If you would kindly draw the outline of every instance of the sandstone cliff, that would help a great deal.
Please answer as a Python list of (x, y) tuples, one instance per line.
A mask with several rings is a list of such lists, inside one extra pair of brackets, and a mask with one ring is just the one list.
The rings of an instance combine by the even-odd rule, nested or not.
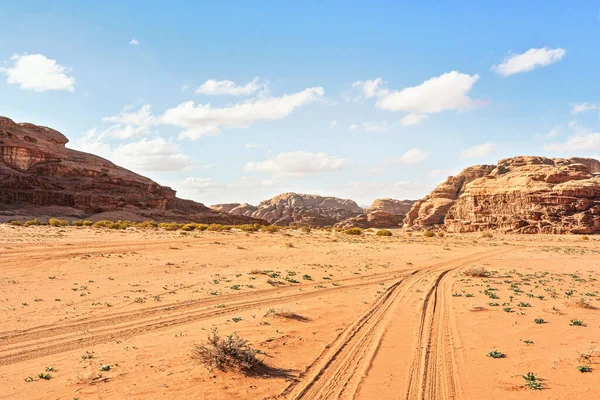
[(7, 117), (0, 117), (0, 213), (4, 215), (19, 215), (30, 216), (47, 215), (59, 217), (87, 217), (100, 213), (124, 211), (131, 215), (158, 220), (213, 222), (233, 224), (237, 223), (258, 222), (251, 218), (216, 212), (199, 203), (177, 198), (175, 191), (168, 187), (161, 186), (152, 180), (120, 167), (105, 159), (86, 153), (67, 148), (68, 139), (58, 131), (46, 127), (25, 123), (16, 123)]
[(228, 213), (234, 215), (252, 216), (253, 213), (257, 211), (258, 207), (245, 203), (242, 204), (238, 203), (227, 203), (223, 204), (216, 204), (209, 207), (215, 211)]
[(495, 165), (482, 165), (467, 168), (455, 177), (450, 177), (423, 199), (417, 202), (408, 213), (405, 224), (409, 226), (427, 226), (443, 224), (449, 232), (468, 232), (492, 229), (501, 229), (508, 232), (527, 233), (600, 233), (600, 161), (581, 157), (565, 159), (527, 156), (520, 156), (501, 160)]

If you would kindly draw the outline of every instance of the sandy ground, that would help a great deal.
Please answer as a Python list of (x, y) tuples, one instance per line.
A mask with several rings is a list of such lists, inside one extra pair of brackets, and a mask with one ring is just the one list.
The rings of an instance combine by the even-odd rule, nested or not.
[[(597, 398), (600, 381), (600, 286), (600, 238), (569, 236), (450, 235), (430, 238), (398, 232), (390, 238), (369, 234), (359, 237), (324, 231), (264, 233), (220, 232), (109, 231), (90, 228), (11, 227), (3, 224), (0, 229), (0, 399), (261, 399), (265, 398), (314, 399), (554, 399)], [(265, 353), (265, 370), (253, 376), (204, 369), (189, 357), (194, 344), (203, 342), (214, 326), (223, 334), (236, 332)], [(463, 272), (474, 266), (492, 272), (489, 277), (466, 277)], [(523, 374), (534, 372), (542, 391), (528, 389)], [(271, 308), (289, 310), (296, 318), (266, 316)], [(506, 355), (501, 359), (487, 356), (493, 349)], [(577, 366), (591, 366), (591, 372), (581, 373)], [(38, 379), (39, 373), (49, 373), (51, 380)], [(573, 326), (571, 320), (582, 320), (582, 326)]]

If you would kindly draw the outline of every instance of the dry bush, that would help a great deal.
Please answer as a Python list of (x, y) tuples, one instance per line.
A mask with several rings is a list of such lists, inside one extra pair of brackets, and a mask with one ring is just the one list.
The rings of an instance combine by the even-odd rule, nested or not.
[(21, 226), (21, 222), (18, 220), (13, 220), (9, 222), (10, 225), (15, 226)]
[(232, 370), (244, 373), (252, 372), (263, 365), (263, 361), (258, 358), (259, 351), (249, 346), (248, 341), (242, 338), (236, 333), (222, 337), (219, 333), (217, 328), (213, 328), (205, 343), (195, 345), (191, 355), (192, 359), (204, 366), (210, 371), (216, 368), (222, 371)]
[(182, 225), (175, 222), (172, 222), (168, 223), (161, 223), (157, 226), (160, 226), (158, 227), (167, 231), (174, 231), (178, 230), (182, 228)]
[(286, 247), (290, 248), (294, 248), (294, 244), (291, 242), (289, 242), (285, 244), (286, 246)]
[(363, 232), (361, 228), (355, 227), (354, 228), (350, 228), (345, 230), (344, 233), (348, 235), (362, 235)]
[(445, 233), (441, 231), (437, 233), (437, 236), (440, 237), (440, 238), (445, 236)]
[(589, 240), (589, 236), (585, 235), (581, 237), (581, 240)]
[(434, 237), (435, 235), (436, 234), (432, 231), (425, 231), (423, 234), (423, 236), (428, 237)]
[(281, 227), (273, 225), (268, 225), (270, 226), (263, 226), (260, 229), (262, 232), (275, 233), (279, 231)]
[(224, 230), (224, 226), (220, 224), (211, 224), (207, 226), (206, 230), (209, 231), (222, 231)]
[(291, 319), (299, 321), (308, 321), (308, 319), (294, 312), (287, 309), (281, 309), (271, 308), (264, 314), (263, 318), (271, 316), (282, 318)]
[(486, 308), (480, 305), (472, 304), (465, 306), (468, 311), (475, 312), (485, 311), (486, 309)]
[(29, 220), (24, 223), (23, 226), (27, 227), (30, 226), (35, 226), (40, 225), (40, 221), (39, 223), (38, 219), (32, 219), (34, 220)]
[(587, 299), (582, 297), (570, 303), (569, 304), (569, 305), (580, 308), (589, 309), (595, 309), (595, 308)]
[(154, 229), (158, 227), (158, 225), (156, 222), (148, 220), (137, 224), (138, 229), (139, 228), (146, 229)]
[(492, 274), (483, 267), (470, 267), (463, 272), (464, 276), (471, 277), (488, 277)]
[(68, 222), (65, 220), (58, 219), (54, 218), (50, 218), (48, 221), (48, 225), (52, 226), (53, 227), (63, 227), (68, 225)]
[(489, 239), (493, 238), (493, 234), (490, 232), (486, 232), (482, 234), (482, 238), (491, 238)]
[(410, 236), (409, 237), (413, 235), (413, 232), (412, 231), (408, 231), (406, 234), (408, 235), (406, 236)]
[(196, 224), (190, 223), (186, 224), (185, 223), (182, 227), (181, 225), (181, 230), (186, 231), (192, 231), (196, 229)]
[(300, 230), (305, 233), (309, 233), (311, 232), (311, 228), (308, 226), (304, 226), (300, 227)]
[(384, 229), (380, 230), (379, 229), (376, 233), (377, 236), (391, 236), (393, 235), (391, 231)]

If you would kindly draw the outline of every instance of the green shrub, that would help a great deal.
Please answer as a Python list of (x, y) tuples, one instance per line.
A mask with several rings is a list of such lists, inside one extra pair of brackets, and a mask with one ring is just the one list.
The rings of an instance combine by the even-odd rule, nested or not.
[(15, 226), (21, 226), (21, 222), (18, 220), (13, 220), (9, 222), (10, 225)]
[(84, 220), (83, 222), (83, 226), (93, 226), (93, 221), (88, 220)]
[(83, 221), (81, 220), (74, 220), (71, 222), (71, 226), (83, 226)]
[(68, 222), (65, 220), (58, 219), (54, 218), (50, 218), (48, 221), (48, 225), (52, 226), (53, 227), (63, 227), (68, 225)]
[(362, 235), (363, 232), (361, 228), (355, 227), (354, 228), (350, 228), (345, 230), (344, 233), (348, 235)]
[(245, 232), (255, 232), (261, 230), (261, 225), (257, 224), (244, 224), (236, 226), (236, 228)]
[(40, 221), (39, 223), (38, 219), (32, 219), (34, 220), (29, 220), (24, 223), (23, 226), (27, 227), (30, 226), (35, 226), (40, 225)]
[(206, 230), (209, 231), (220, 231), (224, 230), (223, 227), (223, 225), (219, 224), (209, 224)]
[(158, 228), (158, 224), (156, 222), (148, 220), (137, 224), (138, 229), (139, 228), (146, 229), (153, 229)]
[(435, 235), (436, 234), (432, 231), (425, 231), (423, 234), (423, 236), (428, 237), (434, 237)]
[(377, 236), (391, 236), (393, 235), (391, 231), (384, 229), (380, 230), (379, 229), (376, 233)]

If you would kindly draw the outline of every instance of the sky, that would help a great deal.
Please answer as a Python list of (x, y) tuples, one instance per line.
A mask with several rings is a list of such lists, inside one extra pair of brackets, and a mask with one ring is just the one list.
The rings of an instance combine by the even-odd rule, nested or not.
[(177, 190), (178, 196), (205, 203), (246, 202), (253, 204), (288, 191), (350, 198), (365, 206), (377, 198), (418, 199), (448, 177), (473, 164), (495, 164), (499, 159), (521, 155), (560, 157), (600, 155), (600, 0), (562, 1), (314, 1), (292, 2), (260, 1), (102, 1), (4, 1), (0, 6), (0, 116), (54, 128), (70, 138), (68, 147), (96, 154)]

